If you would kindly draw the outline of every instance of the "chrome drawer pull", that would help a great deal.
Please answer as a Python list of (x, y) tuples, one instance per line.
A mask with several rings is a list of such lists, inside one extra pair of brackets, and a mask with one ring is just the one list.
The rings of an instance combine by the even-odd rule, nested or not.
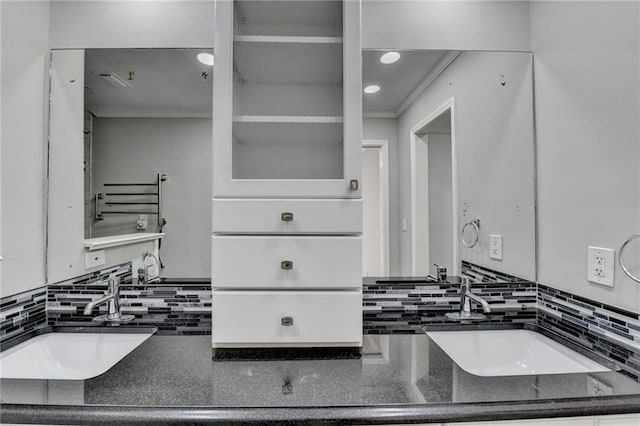
[(282, 270), (289, 270), (293, 269), (293, 262), (288, 260), (284, 260), (286, 261), (282, 261), (280, 265)]
[(289, 316), (286, 316), (281, 318), (281, 325), (284, 326), (293, 326), (293, 318)]
[(289, 222), (293, 221), (294, 216), (292, 212), (285, 212), (281, 213), (281, 220), (285, 222)]
[(350, 182), (350, 189), (354, 191), (357, 191), (359, 188), (359, 181), (356, 179), (352, 179)]

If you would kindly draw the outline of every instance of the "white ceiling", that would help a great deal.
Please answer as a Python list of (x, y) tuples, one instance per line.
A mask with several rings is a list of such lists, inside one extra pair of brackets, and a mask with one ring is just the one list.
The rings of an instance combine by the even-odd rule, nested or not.
[[(182, 117), (210, 117), (212, 112), (212, 88), (213, 68), (197, 62), (196, 55), (207, 49), (87, 49), (85, 55), (85, 109), (97, 116)], [(448, 51), (428, 50), (401, 51), (401, 59), (393, 64), (386, 65), (379, 62), (379, 57), (386, 51), (380, 50), (363, 50), (363, 87), (373, 83), (382, 87), (377, 94), (363, 94), (363, 113), (371, 115), (396, 116), (399, 109), (416, 90), (425, 89), (420, 84), (450, 56)], [(98, 73), (115, 73), (132, 85), (127, 88), (112, 87), (97, 75)], [(128, 80), (130, 70), (134, 74), (132, 80)], [(202, 78), (203, 72), (207, 73), (207, 79)]]
[[(210, 117), (212, 109), (212, 67), (201, 64), (195, 57), (199, 53), (208, 49), (87, 49), (85, 53), (85, 109), (98, 116), (197, 117)], [(113, 87), (96, 74), (105, 73), (115, 73), (132, 86), (125, 88)], [(133, 80), (128, 80), (129, 71), (134, 72)], [(207, 80), (202, 77), (203, 71), (208, 74)]]
[(363, 110), (364, 114), (396, 116), (398, 109), (405, 101), (438, 66), (442, 65), (441, 61), (446, 61), (450, 52), (442, 50), (410, 50), (400, 51), (401, 57), (396, 63), (385, 65), (379, 61), (380, 56), (388, 50), (363, 50), (363, 67), (362, 76), (363, 87), (373, 84), (379, 85), (382, 89), (374, 94), (363, 94)]

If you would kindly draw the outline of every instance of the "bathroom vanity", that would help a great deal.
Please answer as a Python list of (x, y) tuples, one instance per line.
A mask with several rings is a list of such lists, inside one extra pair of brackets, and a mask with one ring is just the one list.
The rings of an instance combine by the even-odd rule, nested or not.
[[(364, 335), (365, 350), (361, 357), (285, 359), (210, 360), (210, 336), (152, 336), (106, 373), (84, 380), (20, 380), (2, 381), (3, 387), (23, 388), (21, 393), (3, 394), (2, 420), (8, 422), (81, 423), (85, 424), (103, 421), (125, 424), (182, 422), (186, 418), (199, 423), (306, 421), (361, 423), (401, 423), (416, 422), (423, 423), (567, 416), (582, 416), (632, 412), (640, 405), (640, 384), (617, 371), (586, 373), (483, 377), (462, 370), (426, 333), (408, 335)], [(58, 391), (47, 393), (46, 388)]]

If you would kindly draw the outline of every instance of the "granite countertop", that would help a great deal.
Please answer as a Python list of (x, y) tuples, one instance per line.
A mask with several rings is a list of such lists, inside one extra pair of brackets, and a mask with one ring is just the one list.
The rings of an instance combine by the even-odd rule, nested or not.
[[(320, 421), (328, 423), (389, 423), (459, 421), (611, 414), (640, 412), (640, 383), (618, 372), (499, 377), (479, 377), (466, 372), (459, 367), (425, 334), (395, 334), (391, 335), (365, 335), (361, 358), (274, 360), (212, 360), (211, 336), (152, 336), (105, 374), (83, 381), (3, 380), (2, 422), (39, 422), (64, 424), (109, 422), (125, 424), (185, 422), (210, 423), (241, 422)], [(608, 386), (612, 396), (595, 396), (593, 380)], [(20, 392), (10, 391), (16, 385)]]

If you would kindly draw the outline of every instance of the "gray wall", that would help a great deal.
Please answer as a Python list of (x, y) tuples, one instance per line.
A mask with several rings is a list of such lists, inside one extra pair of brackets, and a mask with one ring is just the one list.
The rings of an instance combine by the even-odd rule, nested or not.
[(1, 86), (2, 90), (1, 127), (1, 223), (2, 245), (1, 252), (0, 297), (43, 286), (45, 279), (45, 154), (47, 127), (48, 62), (49, 2), (1, 1), (0, 5), (1, 15)]
[[(168, 179), (163, 185), (163, 215), (168, 222), (164, 229), (167, 235), (162, 239), (161, 256), (165, 266), (161, 275), (167, 277), (210, 277), (211, 247), (209, 231), (211, 224), (211, 173), (212, 167), (211, 144), (211, 119), (197, 118), (95, 118), (93, 126), (93, 174), (94, 192), (104, 192), (103, 183), (128, 182), (153, 182), (157, 173), (167, 173)], [(93, 237), (118, 234), (135, 233), (137, 216), (107, 216), (104, 221), (94, 222)], [(149, 216), (149, 228), (146, 232), (157, 232), (157, 216)]]
[[(538, 175), (539, 281), (544, 284), (638, 312), (640, 307), (640, 286), (624, 276), (619, 267), (615, 268), (615, 288), (610, 288), (588, 283), (586, 278), (587, 264), (587, 246), (592, 245), (616, 249), (616, 262), (619, 247), (631, 234), (640, 232), (640, 131), (639, 127), (640, 105), (640, 14), (638, 2), (531, 2), (535, 79)], [(637, 245), (628, 252), (629, 263), (635, 258), (634, 272), (640, 276), (640, 251)]]
[(70, 1), (52, 1), (51, 6), (51, 27), (50, 36), (52, 48), (139, 48), (144, 47), (171, 48), (186, 47), (184, 48), (213, 47), (214, 2), (205, 0), (131, 1), (115, 1), (111, 0), (83, 1), (72, 0)]
[(366, 49), (371, 48), (469, 50), (487, 50), (530, 51), (529, 6), (527, 1), (447, 1), (385, 0), (362, 0), (362, 47)]
[(373, 118), (365, 118), (363, 121), (363, 140), (388, 140), (389, 148), (389, 233), (390, 245), (389, 249), (390, 263), (390, 275), (400, 275), (400, 261), (402, 254), (400, 248), (400, 243), (401, 223), (399, 217), (399, 211), (400, 201), (398, 187), (398, 153), (397, 130), (397, 119)]
[[(398, 119), (399, 155), (399, 188), (402, 200), (400, 215), (409, 222), (409, 232), (401, 233), (402, 273), (411, 274), (411, 229), (411, 200), (410, 141), (411, 129), (448, 100), (454, 96), (453, 125), (457, 156), (460, 227), (472, 218), (481, 218), (480, 241), (476, 247), (468, 249), (460, 244), (461, 259), (531, 280), (535, 280), (535, 230), (533, 112), (531, 78), (531, 59), (528, 53), (502, 52), (463, 52), (438, 78)], [(489, 259), (488, 241), (490, 233), (503, 235), (503, 261)], [(501, 84), (500, 75), (504, 75), (505, 86)]]

